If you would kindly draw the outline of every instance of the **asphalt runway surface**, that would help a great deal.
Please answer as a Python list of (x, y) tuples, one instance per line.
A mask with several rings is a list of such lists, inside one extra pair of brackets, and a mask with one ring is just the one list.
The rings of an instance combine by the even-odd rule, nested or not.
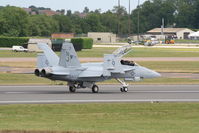
[(199, 102), (199, 85), (130, 85), (128, 93), (123, 93), (119, 91), (120, 85), (99, 85), (100, 92), (96, 94), (92, 94), (91, 89), (80, 89), (75, 93), (70, 93), (67, 86), (0, 86), (0, 104), (39, 104), (41, 103), (46, 104), (53, 103), (51, 104), (66, 103), (99, 103), (104, 102), (102, 103), (111, 102)]

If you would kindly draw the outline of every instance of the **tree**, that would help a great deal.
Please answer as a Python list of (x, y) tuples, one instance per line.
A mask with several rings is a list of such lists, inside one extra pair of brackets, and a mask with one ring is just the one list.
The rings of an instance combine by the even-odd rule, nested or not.
[(51, 17), (50, 17), (43, 15), (34, 15), (29, 18), (30, 22), (29, 29), (31, 34), (29, 35), (34, 36), (50, 36), (52, 33), (60, 31), (59, 30), (59, 26), (57, 21), (56, 21)]
[(93, 12), (96, 13), (100, 14), (101, 13), (101, 9), (97, 9)]
[(89, 24), (90, 28), (90, 31), (95, 32), (100, 32), (105, 31), (105, 27), (101, 24), (100, 20), (100, 16), (98, 14), (92, 13), (94, 14), (89, 14), (85, 19), (86, 23)]
[(125, 7), (121, 6), (120, 7), (118, 6), (114, 6), (112, 10), (112, 12), (117, 14), (121, 16), (122, 15), (127, 15), (127, 12)]
[(139, 29), (141, 33), (143, 33), (153, 28), (161, 27), (162, 23), (162, 18), (164, 18), (165, 22), (165, 26), (169, 26), (174, 24), (175, 20), (174, 14), (176, 10), (175, 9), (174, 1), (172, 0), (153, 0), (151, 1), (147, 1), (145, 2), (139, 7), (133, 11), (131, 17), (134, 29), (133, 27), (133, 32), (136, 33), (138, 32), (138, 13), (139, 11)]
[(59, 32), (65, 32), (66, 33), (73, 32), (73, 26), (71, 21), (69, 17), (68, 16), (60, 15), (54, 15), (53, 18), (56, 22), (57, 20), (57, 22), (59, 25)]
[(109, 32), (117, 33), (117, 29), (119, 18), (118, 20), (117, 14), (113, 13), (109, 11), (108, 11), (105, 13), (101, 14), (100, 20), (101, 18), (100, 22), (101, 20), (102, 25), (106, 27), (106, 31)]
[(199, 7), (198, 9), (199, 5), (199, 0), (196, 0), (195, 4), (194, 5), (195, 10), (196, 8), (194, 18), (195, 18), (194, 25), (196, 27), (193, 27), (199, 29)]
[(70, 17), (72, 15), (72, 11), (71, 10), (67, 10), (67, 14), (66, 15)]
[(87, 7), (85, 7), (83, 11), (83, 13), (89, 13), (89, 8)]
[(60, 9), (62, 10), (57, 10), (55, 11), (61, 13), (61, 15), (65, 15), (65, 9)]
[(195, 7), (195, 2), (194, 0), (192, 1), (182, 0), (178, 0), (176, 3), (176, 8), (177, 10), (176, 15), (176, 19), (177, 27), (181, 27), (194, 28), (196, 26), (195, 24), (197, 17), (196, 19), (195, 15), (197, 11), (198, 7)]
[(16, 7), (9, 6), (2, 8), (0, 11), (0, 21), (1, 25), (0, 26), (1, 31), (0, 32), (1, 35), (10, 36), (27, 36), (29, 34), (28, 31), (28, 24), (29, 24), (28, 20), (28, 16), (29, 16), (25, 11), (20, 8)]

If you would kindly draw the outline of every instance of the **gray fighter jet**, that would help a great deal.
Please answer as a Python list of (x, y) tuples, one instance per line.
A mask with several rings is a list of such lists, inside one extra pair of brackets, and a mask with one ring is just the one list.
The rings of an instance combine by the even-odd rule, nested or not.
[(38, 47), (44, 52), (39, 54), (38, 53), (37, 62), (37, 67), (35, 70), (35, 75), (53, 80), (59, 80), (68, 82), (69, 90), (70, 92), (74, 92), (78, 89), (83, 88), (91, 88), (93, 93), (99, 93), (99, 87), (94, 83), (112, 79), (115, 79), (123, 85), (120, 89), (121, 92), (128, 92), (128, 84), (125, 83), (125, 81), (139, 81), (146, 78), (155, 78), (160, 77), (160, 74), (154, 71), (141, 66), (133, 62), (121, 59), (126, 54), (131, 50), (131, 46), (128, 45), (120, 48), (111, 54), (104, 54), (104, 62), (92, 63), (80, 63), (72, 43), (65, 42), (62, 46), (60, 57), (57, 56), (47, 44), (38, 44)]

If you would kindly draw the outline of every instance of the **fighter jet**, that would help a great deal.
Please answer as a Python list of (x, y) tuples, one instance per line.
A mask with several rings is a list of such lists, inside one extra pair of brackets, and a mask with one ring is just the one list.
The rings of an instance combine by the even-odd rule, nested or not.
[(106, 80), (115, 79), (123, 85), (120, 89), (121, 92), (128, 92), (128, 84), (124, 81), (139, 81), (146, 78), (155, 78), (160, 77), (160, 74), (154, 71), (147, 68), (141, 66), (131, 61), (123, 60), (121, 58), (131, 50), (131, 46), (129, 45), (120, 48), (115, 51), (111, 54), (105, 54), (104, 57), (103, 62), (91, 63), (80, 63), (77, 55), (72, 43), (65, 42), (62, 46), (60, 57), (57, 56), (47, 44), (43, 44), (41, 43), (37, 46), (44, 52), (38, 54), (37, 61), (37, 67), (34, 72), (36, 76), (47, 78), (53, 80), (67, 81), (69, 87), (69, 91), (72, 93), (76, 92), (77, 89), (84, 88), (91, 88), (93, 93), (99, 93), (99, 88), (96, 84), (96, 82), (101, 82)]

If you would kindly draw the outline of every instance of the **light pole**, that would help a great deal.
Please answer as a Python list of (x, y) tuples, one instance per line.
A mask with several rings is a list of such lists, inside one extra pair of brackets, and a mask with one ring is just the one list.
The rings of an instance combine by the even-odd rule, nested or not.
[(138, 0), (138, 12), (137, 16), (138, 14), (137, 18), (138, 16), (137, 21), (137, 39), (139, 42), (139, 32), (140, 28), (139, 30), (140, 23), (140, 19), (139, 21), (140, 17), (140, 9), (139, 4), (140, 6), (140, 0)]
[(120, 0), (118, 0), (118, 12), (117, 10), (118, 20), (117, 31), (118, 37), (120, 33), (119, 34), (120, 30)]
[(129, 28), (128, 26), (129, 31), (128, 29), (129, 35), (128, 35), (130, 38), (131, 30), (130, 17), (131, 13), (131, 8), (130, 4), (131, 4), (130, 0), (129, 1), (129, 9), (128, 22)]

